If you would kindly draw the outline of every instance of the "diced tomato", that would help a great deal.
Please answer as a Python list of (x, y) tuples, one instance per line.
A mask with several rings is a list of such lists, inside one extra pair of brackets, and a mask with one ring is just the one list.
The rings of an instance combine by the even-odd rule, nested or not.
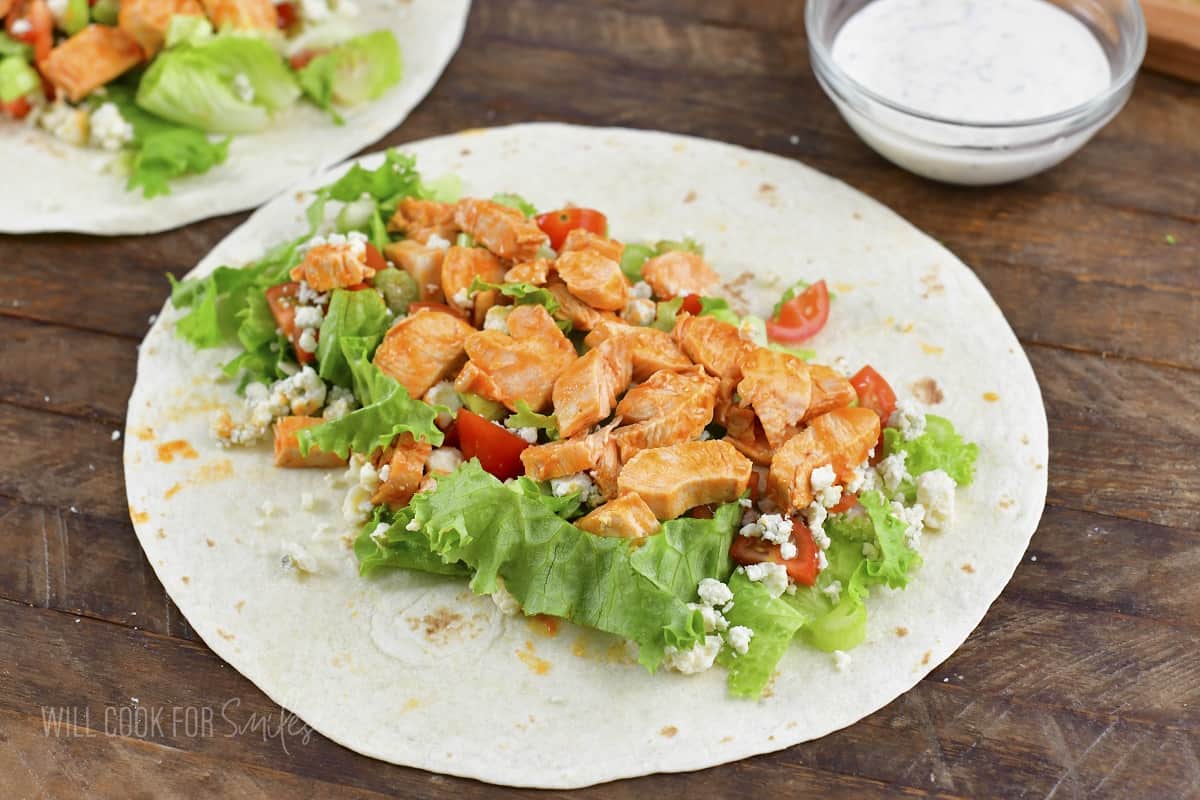
[(266, 293), (267, 302), (281, 332), (291, 342), (298, 361), (302, 364), (307, 364), (315, 360), (315, 354), (305, 351), (299, 347), (299, 337), (301, 333), (297, 328), (295, 322), (295, 309), (299, 292), (299, 282), (289, 282), (269, 288)]
[(833, 514), (846, 512), (859, 504), (859, 500), (857, 495), (844, 492), (840, 501), (835, 505), (828, 509), (829, 513)]
[(413, 315), (418, 311), (424, 309), (445, 312), (453, 315), (465, 320), (467, 316), (463, 310), (443, 303), (431, 302), (414, 302), (409, 304), (408, 311), (408, 315)]
[[(18, 0), (9, 13), (7, 19), (7, 32), (12, 38), (33, 46), (35, 63), (39, 63), (48, 57), (53, 47), (53, 36), (54, 20), (45, 0)], [(18, 34), (13, 30), (19, 20), (26, 20), (29, 24), (29, 30)]]
[(560, 249), (570, 231), (581, 228), (601, 236), (606, 236), (608, 227), (607, 219), (604, 214), (593, 209), (583, 208), (567, 208), (538, 215), (535, 220), (540, 229), (550, 238), (551, 247), (556, 250)]
[(766, 562), (771, 562), (784, 565), (792, 582), (807, 586), (814, 586), (819, 569), (818, 564), (817, 549), (810, 530), (798, 520), (793, 518), (793, 540), (797, 548), (797, 554), (795, 558), (784, 560), (780, 552), (780, 545), (771, 543), (756, 537), (735, 536), (730, 549), (730, 556), (736, 562), (743, 565)]
[(289, 65), (293, 71), (300, 71), (316, 58), (322, 55), (327, 51), (323, 49), (314, 49), (312, 50), (304, 50), (292, 56), (289, 60)]
[(850, 380), (857, 394), (860, 406), (874, 410), (881, 418), (885, 426), (896, 408), (896, 396), (890, 384), (868, 364), (858, 371)]
[(681, 311), (685, 311), (694, 316), (699, 316), (702, 312), (703, 308), (700, 296), (693, 294), (683, 296), (680, 308)]
[(277, 21), (278, 28), (282, 30), (288, 30), (298, 23), (299, 19), (299, 15), (294, 3), (289, 2), (276, 3)]
[(7, 103), (0, 103), (0, 111), (13, 118), (19, 120), (24, 119), (30, 112), (32, 108), (27, 98), (23, 97), (19, 97), (14, 100)]
[(456, 423), (461, 451), (466, 459), (478, 458), (483, 469), (501, 480), (506, 480), (523, 474), (524, 468), (520, 458), (520, 453), (530, 445), (524, 439), (462, 407), (458, 412)]
[(828, 291), (825, 281), (821, 280), (811, 285), (800, 294), (783, 304), (777, 317), (766, 322), (767, 334), (772, 341), (787, 343), (795, 343), (804, 341), (812, 337), (824, 327), (828, 319), (829, 311), (829, 300)]
[(377, 272), (381, 272), (387, 268), (387, 263), (383, 255), (374, 245), (368, 243), (365, 245), (366, 261), (367, 266)]
[(444, 438), (442, 446), (458, 448), (460, 444), (458, 433), (457, 423), (452, 419), (448, 426), (443, 430)]

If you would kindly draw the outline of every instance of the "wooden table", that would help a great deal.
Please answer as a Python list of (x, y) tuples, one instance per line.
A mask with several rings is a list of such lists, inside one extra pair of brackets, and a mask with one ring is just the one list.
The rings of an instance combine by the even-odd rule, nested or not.
[[(803, 160), (883, 201), (941, 240), (978, 271), (1025, 344), (1043, 388), (1051, 426), (1050, 492), (1044, 520), (1014, 580), (963, 648), (909, 693), (855, 726), (819, 741), (695, 774), (657, 776), (590, 789), (580, 796), (805, 797), (1198, 797), (1200, 786), (1200, 324), (1200, 88), (1152, 74), (1143, 74), (1128, 108), (1078, 156), (1050, 173), (1007, 188), (969, 190), (936, 185), (903, 173), (872, 154), (839, 119), (809, 71), (800, 4), (762, 0), (477, 1), (463, 47), (434, 93), (386, 143), (393, 144), (464, 128), (536, 120), (657, 128), (721, 139)], [(205, 648), (157, 583), (127, 518), (118, 440), (135, 369), (136, 345), (167, 295), (164, 271), (185, 272), (245, 217), (237, 214), (151, 237), (108, 239), (53, 235), (0, 240), (0, 797), (120, 796), (463, 797), (520, 794), (364, 759), (285, 720), (283, 741), (277, 734), (279, 709)], [(66, 707), (71, 725), (47, 726), (44, 707)], [(273, 715), (272, 727), (234, 734), (225, 717), (244, 727)], [(211, 728), (186, 717), (215, 712)]]

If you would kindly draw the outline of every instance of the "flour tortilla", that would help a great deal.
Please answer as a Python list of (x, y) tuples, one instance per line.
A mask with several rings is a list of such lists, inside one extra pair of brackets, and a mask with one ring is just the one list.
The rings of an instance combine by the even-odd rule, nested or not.
[(125, 191), (127, 177), (112, 153), (74, 147), (26, 124), (0, 120), (0, 174), (4, 174), (6, 191), (0, 193), (0, 234), (66, 231), (105, 235), (157, 233), (199, 220), (256, 207), (298, 181), (348, 157), (381, 138), (398, 126), (429, 92), (460, 44), (471, 0), (359, 0), (355, 26), (364, 31), (391, 29), (399, 42), (404, 63), (403, 80), (379, 99), (343, 112), (345, 124), (338, 127), (327, 114), (304, 100), (276, 116), (264, 132), (234, 136), (227, 161), (206, 173), (171, 181), (172, 194), (145, 200), (140, 191)]
[[(754, 301), (760, 313), (795, 278), (827, 277), (838, 294), (827, 328), (811, 342), (823, 359), (875, 364), (902, 395), (941, 393), (931, 410), (948, 417), (981, 449), (975, 483), (960, 492), (954, 529), (924, 537), (924, 567), (903, 593), (879, 589), (871, 599), (867, 639), (841, 672), (829, 654), (795, 645), (782, 661), (770, 696), (757, 703), (728, 699), (721, 668), (692, 678), (666, 672), (651, 676), (627, 659), (619, 642), (568, 625), (550, 638), (523, 619), (501, 617), (488, 597), (472, 597), (463, 582), (398, 572), (373, 579), (358, 578), (352, 553), (340, 538), (342, 496), (319, 471), (274, 469), (268, 445), (247, 450), (219, 448), (208, 427), (216, 409), (237, 404), (232, 385), (213, 382), (215, 370), (233, 351), (197, 353), (173, 334), (178, 313), (166, 306), (143, 345), (129, 412), (124, 456), (131, 512), (142, 547), (168, 592), (209, 646), (269, 695), (330, 738), (360, 753), (401, 764), (509, 785), (567, 788), (654, 772), (694, 770), (811, 740), (856, 722), (908, 690), (963, 643), (1013, 573), (1040, 518), (1046, 490), (1047, 426), (1035, 376), (1014, 334), (976, 276), (950, 253), (887, 209), (843, 184), (789, 160), (713, 142), (659, 133), (535, 124), (441, 137), (409, 145), (425, 175), (459, 174), (468, 196), (518, 191), (544, 210), (569, 201), (605, 210), (615, 236), (632, 242), (694, 235), (706, 245), (709, 260), (727, 275), (780, 273), (784, 278)], [(254, 259), (270, 245), (302, 233), (305, 199), (290, 192), (261, 209), (199, 265), (192, 275)], [(279, 565), (283, 542), (299, 543), (320, 563), (317, 575), (299, 578)], [(198, 457), (163, 463), (155, 454), (161, 443), (181, 439), (191, 444)], [(300, 508), (305, 491), (317, 502), (311, 513)], [(336, 169), (308, 184), (315, 188), (340, 173)]]

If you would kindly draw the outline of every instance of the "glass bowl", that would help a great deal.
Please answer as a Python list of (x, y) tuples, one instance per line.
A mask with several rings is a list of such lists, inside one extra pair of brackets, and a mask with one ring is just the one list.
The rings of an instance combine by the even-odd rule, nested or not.
[(807, 0), (806, 25), (811, 62), (820, 85), (858, 136), (883, 157), (914, 173), (938, 181), (967, 185), (989, 185), (1019, 180), (1052, 167), (1077, 151), (1125, 105), (1147, 48), (1146, 24), (1138, 0), (1053, 0), (1053, 4), (1074, 16), (1095, 35), (1109, 61), (1112, 76), (1107, 89), (1084, 103), (1050, 115), (1009, 122), (983, 123), (933, 116), (891, 101), (863, 86), (832, 61), (833, 40), (847, 20), (873, 0)]

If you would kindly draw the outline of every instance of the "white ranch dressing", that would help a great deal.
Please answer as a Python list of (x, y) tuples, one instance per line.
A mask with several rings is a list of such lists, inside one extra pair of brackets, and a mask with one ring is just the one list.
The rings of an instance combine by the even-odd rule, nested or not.
[(1085, 103), (1106, 90), (1113, 79), (1110, 64), (1097, 38), (1076, 18), (1044, 0), (876, 0), (851, 17), (838, 32), (832, 47), (832, 60), (858, 82), (888, 100), (927, 115), (963, 121), (1001, 123), (1035, 118), (1060, 112)]

